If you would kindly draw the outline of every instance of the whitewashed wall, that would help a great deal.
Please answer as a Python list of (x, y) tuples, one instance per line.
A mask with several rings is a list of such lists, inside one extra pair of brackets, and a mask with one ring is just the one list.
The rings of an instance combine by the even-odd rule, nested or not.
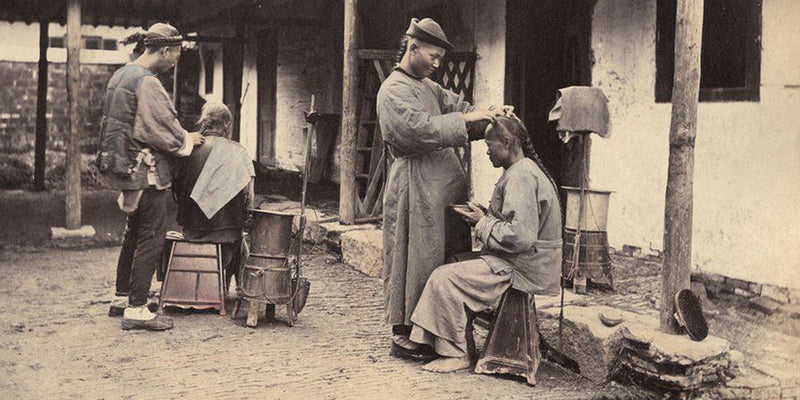
[[(702, 270), (751, 281), (800, 288), (800, 110), (800, 9), (793, 0), (764, 0), (762, 12), (761, 100), (757, 102), (704, 103), (699, 104), (694, 179), (693, 266)], [(612, 246), (625, 244), (662, 249), (664, 201), (668, 163), (668, 140), (671, 106), (654, 102), (656, 0), (598, 0), (594, 11), (592, 45), (596, 62), (593, 69), (593, 85), (603, 89), (609, 98), (613, 131), (611, 139), (594, 139), (591, 171), (592, 185), (613, 190), (609, 219), (609, 239)]]

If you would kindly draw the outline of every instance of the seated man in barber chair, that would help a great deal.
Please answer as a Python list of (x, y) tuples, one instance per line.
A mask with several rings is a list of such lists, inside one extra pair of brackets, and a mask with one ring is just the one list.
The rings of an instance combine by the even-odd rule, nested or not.
[(177, 181), (173, 189), (178, 205), (178, 222), (183, 228), (184, 239), (191, 241), (220, 243), (222, 247), (222, 261), (226, 276), (225, 285), (226, 293), (232, 277), (238, 270), (242, 262), (243, 228), (253, 197), (253, 187), (254, 169), (251, 159), (242, 145), (231, 140), (233, 118), (229, 108), (223, 104), (211, 102), (203, 106), (199, 123), (201, 132), (205, 140), (180, 167)]
[(475, 225), (477, 238), (484, 244), (479, 258), (440, 266), (432, 274), (411, 317), (413, 325), (410, 340), (419, 344), (419, 350), (424, 352), (424, 346), (431, 346), (440, 357), (422, 366), (426, 370), (436, 372), (451, 372), (469, 368), (471, 364), (467, 343), (467, 325), (472, 314), (496, 308), (503, 294), (511, 287), (533, 295), (542, 294), (552, 295), (558, 292), (561, 263), (562, 235), (561, 215), (556, 185), (532, 147), (527, 131), (521, 121), (513, 115), (509, 117), (498, 117), (487, 126), (485, 131), (489, 157), (495, 167), (501, 167), (505, 170), (495, 187), (488, 212), (473, 204), (456, 210), (467, 222)]

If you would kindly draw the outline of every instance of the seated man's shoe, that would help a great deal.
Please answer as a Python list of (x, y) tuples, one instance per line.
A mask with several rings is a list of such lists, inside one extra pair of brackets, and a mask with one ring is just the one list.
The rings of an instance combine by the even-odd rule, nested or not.
[(156, 331), (161, 331), (171, 329), (174, 325), (171, 319), (165, 316), (152, 313), (146, 305), (145, 306), (135, 307), (129, 307), (125, 310), (121, 325), (123, 330), (140, 329)]
[(427, 362), (435, 359), (439, 356), (428, 346), (422, 345), (418, 345), (414, 348), (406, 348), (395, 342), (392, 342), (390, 353), (391, 356), (407, 360)]

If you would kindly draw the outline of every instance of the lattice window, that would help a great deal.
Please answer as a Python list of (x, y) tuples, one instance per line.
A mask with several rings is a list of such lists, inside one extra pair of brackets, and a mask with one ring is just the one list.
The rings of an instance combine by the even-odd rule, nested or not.
[[(359, 97), (356, 115), (359, 122), (356, 141), (357, 150), (356, 165), (356, 219), (362, 221), (378, 219), (382, 216), (382, 205), (386, 173), (393, 160), (390, 153), (385, 147), (375, 113), (377, 94), (380, 85), (391, 72), (394, 64), (395, 52), (382, 50), (359, 50), (359, 57), (361, 63), (359, 70)], [(464, 96), (465, 100), (471, 102), (473, 97), (475, 53), (451, 52), (444, 58), (442, 67), (430, 78), (446, 88)], [(468, 177), (470, 176), (470, 152), (468, 145), (455, 151)]]

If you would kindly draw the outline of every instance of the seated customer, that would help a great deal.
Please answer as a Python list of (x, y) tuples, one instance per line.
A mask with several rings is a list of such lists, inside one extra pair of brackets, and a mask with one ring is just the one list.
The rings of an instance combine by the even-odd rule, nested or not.
[(232, 277), (237, 272), (242, 261), (241, 254), (243, 228), (253, 197), (253, 185), (254, 169), (251, 159), (242, 145), (230, 139), (232, 131), (232, 115), (228, 107), (220, 103), (208, 103), (202, 107), (199, 125), (205, 140), (180, 167), (179, 177), (174, 188), (176, 198), (178, 202), (178, 222), (184, 229), (185, 240), (195, 241), (221, 243), (223, 264), (226, 272), (226, 291)]
[(470, 204), (468, 209), (456, 210), (468, 222), (475, 224), (476, 236), (484, 244), (480, 257), (472, 260), (443, 265), (434, 270), (411, 317), (413, 325), (410, 340), (419, 344), (431, 346), (440, 357), (423, 366), (425, 370), (437, 372), (450, 372), (468, 368), (471, 364), (467, 348), (466, 328), (469, 321), (468, 312), (475, 313), (496, 308), (502, 295), (510, 287), (532, 294), (554, 294), (558, 292), (561, 261), (562, 235), (561, 215), (556, 185), (534, 151), (525, 128), (520, 119), (513, 117), (499, 117), (487, 127), (486, 140), (490, 159), (495, 167), (501, 167), (505, 170), (496, 185), (487, 214), (477, 206)]

